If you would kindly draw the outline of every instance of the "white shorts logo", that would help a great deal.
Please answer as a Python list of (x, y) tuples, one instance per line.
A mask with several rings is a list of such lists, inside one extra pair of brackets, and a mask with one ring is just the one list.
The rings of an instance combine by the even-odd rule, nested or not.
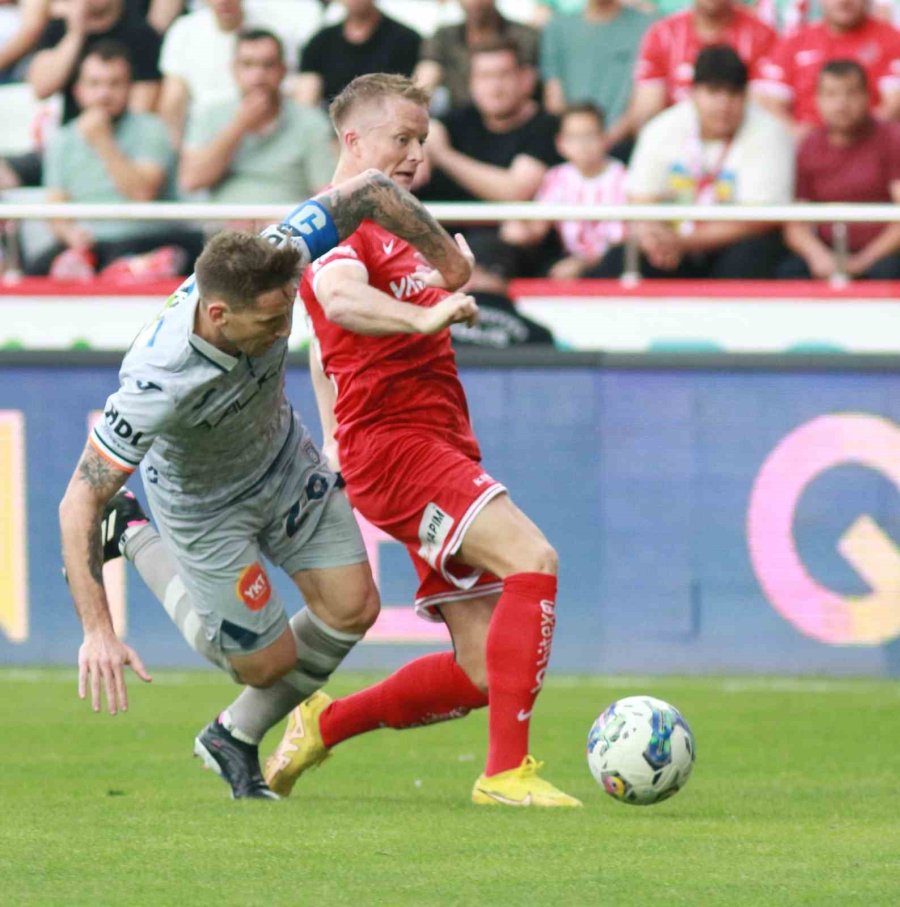
[(418, 529), (418, 534), (422, 544), (417, 553), (433, 567), (437, 568), (441, 549), (445, 543), (455, 522), (451, 516), (439, 508), (435, 503), (431, 502), (424, 508), (423, 516)]

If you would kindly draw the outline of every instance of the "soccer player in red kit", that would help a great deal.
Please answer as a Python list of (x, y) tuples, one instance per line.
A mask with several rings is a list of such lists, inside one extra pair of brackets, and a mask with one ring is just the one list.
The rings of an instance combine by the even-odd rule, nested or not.
[[(323, 760), (338, 742), (380, 727), (407, 728), (461, 716), (490, 702), (488, 761), (471, 794), (477, 804), (576, 806), (581, 804), (540, 777), (528, 745), (531, 712), (546, 671), (555, 622), (557, 555), (541, 532), (512, 501), (504, 486), (483, 470), (451, 344), (449, 324), (474, 319), (478, 310), (472, 297), (442, 289), (440, 276), (405, 242), (369, 221), (308, 269), (300, 290), (313, 327), (321, 371), (314, 376), (328, 451), (337, 456), (352, 504), (369, 520), (406, 545), (421, 580), (415, 604), (421, 614), (447, 623), (455, 651), (422, 656), (373, 687), (333, 702), (319, 693), (293, 712), (283, 740), (264, 770), (271, 789), (287, 794), (302, 770)], [(404, 77), (374, 74), (358, 77), (332, 102), (330, 112), (342, 146), (335, 181), (374, 167), (408, 188), (422, 163), (428, 127), (428, 95)]]

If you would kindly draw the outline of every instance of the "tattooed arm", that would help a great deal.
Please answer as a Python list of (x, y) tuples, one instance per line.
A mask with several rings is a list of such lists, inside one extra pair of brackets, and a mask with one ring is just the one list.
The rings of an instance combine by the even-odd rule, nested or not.
[(100, 533), (103, 510), (107, 502), (124, 484), (130, 474), (105, 461), (89, 443), (85, 448), (59, 507), (63, 557), (68, 582), (84, 632), (84, 641), (79, 652), (79, 695), (84, 698), (90, 681), (94, 711), (99, 711), (101, 680), (105, 688), (107, 704), (111, 714), (116, 714), (117, 708), (128, 709), (124, 677), (124, 665), (129, 663), (141, 679), (150, 680), (136, 652), (116, 638), (102, 579), (103, 545)]
[(466, 283), (471, 274), (472, 264), (449, 235), (415, 197), (377, 170), (369, 170), (316, 196), (315, 200), (328, 209), (341, 239), (351, 235), (365, 219), (372, 220), (390, 232), (411, 243), (442, 276), (447, 289), (454, 290)]

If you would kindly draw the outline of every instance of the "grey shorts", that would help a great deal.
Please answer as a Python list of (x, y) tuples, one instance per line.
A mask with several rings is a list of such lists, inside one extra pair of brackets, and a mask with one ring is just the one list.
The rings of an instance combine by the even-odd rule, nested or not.
[(157, 486), (143, 482), (158, 531), (174, 559), (193, 606), (203, 624), (208, 640), (226, 654), (245, 654), (267, 647), (283, 632), (287, 622), (283, 601), (270, 579), (262, 557), (291, 575), (298, 571), (339, 567), (365, 562), (366, 552), (358, 525), (342, 488), (307, 435), (280, 457), (262, 483), (250, 493), (213, 512), (173, 516)]

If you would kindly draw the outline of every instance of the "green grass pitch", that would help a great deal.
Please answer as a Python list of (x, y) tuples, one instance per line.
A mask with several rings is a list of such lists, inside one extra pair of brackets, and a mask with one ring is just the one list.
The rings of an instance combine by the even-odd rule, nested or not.
[[(900, 905), (900, 687), (890, 682), (733, 679), (552, 678), (536, 708), (532, 744), (550, 779), (586, 802), (583, 810), (545, 811), (474, 807), (467, 798), (483, 761), (486, 717), (481, 713), (457, 722), (404, 732), (382, 731), (343, 744), (327, 764), (300, 780), (291, 800), (281, 803), (232, 802), (223, 783), (190, 758), (193, 735), (233, 696), (235, 687), (215, 674), (158, 672), (152, 687), (130, 682), (131, 708), (125, 716), (94, 715), (76, 696), (73, 671), (0, 670), (0, 903), (7, 905), (273, 905), (638, 905)], [(671, 701), (685, 713), (697, 738), (698, 757), (691, 783), (671, 801), (642, 809), (606, 798), (589, 774), (583, 753), (588, 727), (601, 708), (620, 696), (645, 692)], [(346, 673), (328, 689), (339, 694), (357, 688), (373, 678)], [(267, 754), (278, 738), (272, 734), (262, 748)]]

